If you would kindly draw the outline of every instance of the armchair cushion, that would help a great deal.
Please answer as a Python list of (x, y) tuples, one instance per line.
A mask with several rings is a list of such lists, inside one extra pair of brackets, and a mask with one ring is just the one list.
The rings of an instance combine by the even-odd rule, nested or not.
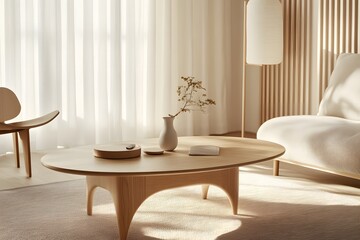
[(325, 92), (322, 100), (319, 106), (319, 110), (318, 115), (333, 116), (340, 117), (348, 119), (356, 120), (360, 120), (360, 54), (352, 54), (349, 53), (345, 54), (341, 54), (338, 58), (333, 72), (330, 78), (329, 84)]
[(265, 122), (259, 129), (257, 134), (257, 138), (275, 142), (281, 144), (286, 148), (286, 153), (280, 158), (302, 165), (307, 165), (340, 173), (360, 176), (360, 122), (331, 116), (319, 116), (303, 115), (301, 116), (289, 116), (273, 118)]

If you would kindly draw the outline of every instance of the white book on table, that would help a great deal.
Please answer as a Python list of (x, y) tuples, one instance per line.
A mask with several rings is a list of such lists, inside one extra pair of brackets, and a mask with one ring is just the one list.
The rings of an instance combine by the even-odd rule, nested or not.
[(192, 156), (215, 156), (219, 155), (220, 149), (220, 147), (212, 145), (196, 145), (190, 147), (189, 155)]

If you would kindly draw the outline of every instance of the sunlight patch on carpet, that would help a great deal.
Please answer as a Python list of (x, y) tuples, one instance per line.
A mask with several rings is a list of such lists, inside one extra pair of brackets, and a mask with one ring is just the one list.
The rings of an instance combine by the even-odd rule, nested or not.
[[(162, 239), (178, 239), (180, 235), (183, 239), (187, 239), (191, 240), (196, 239), (201, 240), (216, 239), (216, 237), (226, 233), (234, 231), (241, 227), (241, 222), (239, 218), (235, 217), (228, 216), (218, 217), (212, 217), (207, 215), (187, 214), (182, 215), (176, 214), (172, 214), (167, 212), (165, 217), (162, 213), (152, 214), (152, 221), (157, 223), (152, 226), (142, 227), (143, 234), (150, 237), (154, 237)], [(176, 222), (169, 221), (169, 219), (177, 219)]]

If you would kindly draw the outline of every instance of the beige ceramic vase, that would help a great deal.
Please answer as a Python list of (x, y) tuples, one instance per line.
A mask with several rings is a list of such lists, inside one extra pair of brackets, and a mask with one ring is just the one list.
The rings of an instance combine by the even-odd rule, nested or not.
[(166, 151), (172, 151), (177, 147), (178, 141), (177, 134), (174, 128), (173, 122), (175, 117), (173, 117), (167, 116), (169, 117), (163, 117), (164, 121), (164, 127), (161, 132), (160, 134), (159, 141), (160, 148)]

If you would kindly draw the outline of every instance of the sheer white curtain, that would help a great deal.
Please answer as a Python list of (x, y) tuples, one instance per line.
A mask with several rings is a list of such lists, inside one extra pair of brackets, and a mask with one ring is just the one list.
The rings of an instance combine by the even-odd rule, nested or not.
[[(198, 112), (182, 114), (174, 122), (179, 135), (194, 135), (214, 133), (222, 133), (239, 129), (240, 97), (240, 50), (241, 42), (237, 42), (241, 16), (241, 5), (232, 0), (54, 0), (0, 0), (0, 86), (10, 87), (18, 96), (22, 105), (22, 112), (18, 119), (27, 119), (57, 109), (62, 113), (55, 121), (31, 132), (32, 149), (39, 149), (61, 146), (72, 146), (95, 143), (102, 143), (148, 137), (157, 137), (162, 127), (162, 116), (176, 112), (179, 106), (177, 101), (176, 90), (182, 76), (193, 76), (202, 81), (207, 89), (209, 97), (215, 99), (217, 104), (204, 114)], [(11, 137), (0, 136), (0, 152), (11, 150)]]

